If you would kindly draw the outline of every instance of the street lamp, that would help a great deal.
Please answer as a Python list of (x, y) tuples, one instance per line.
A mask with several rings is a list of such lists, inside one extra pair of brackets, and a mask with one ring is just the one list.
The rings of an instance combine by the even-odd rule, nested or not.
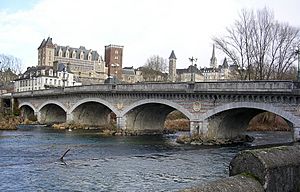
[(193, 72), (194, 62), (197, 62), (197, 58), (192, 57), (190, 58), (189, 59), (192, 64), (191, 65), (191, 82), (195, 81), (194, 72), (193, 74), (194, 70)]
[(297, 81), (300, 82), (300, 47), (299, 45), (295, 51), (295, 55), (299, 56), (298, 57), (298, 61), (297, 76)]

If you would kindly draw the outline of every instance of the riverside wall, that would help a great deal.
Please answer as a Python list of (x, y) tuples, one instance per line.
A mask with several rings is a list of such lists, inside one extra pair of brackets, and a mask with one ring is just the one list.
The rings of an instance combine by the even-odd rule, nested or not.
[(298, 142), (292, 146), (284, 146), (267, 148), (242, 151), (236, 155), (230, 163), (229, 167), (230, 177), (210, 182), (194, 188), (182, 190), (183, 192), (230, 192), (258, 192), (262, 191), (271, 192), (285, 192), (300, 191), (300, 146)]

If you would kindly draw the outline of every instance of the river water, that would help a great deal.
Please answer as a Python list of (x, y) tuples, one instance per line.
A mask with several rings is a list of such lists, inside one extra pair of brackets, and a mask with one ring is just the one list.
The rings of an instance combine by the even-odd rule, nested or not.
[[(253, 132), (248, 134), (253, 135), (256, 139), (252, 144), (222, 147), (203, 147), (178, 145), (174, 141), (177, 135), (153, 136), (115, 137), (101, 137), (96, 130), (75, 130), (71, 132), (66, 130), (54, 130), (50, 128), (38, 126), (22, 126), (16, 131), (0, 131), (0, 191), (129, 191), (175, 191), (209, 181), (228, 176), (228, 166), (230, 161), (240, 150), (249, 148), (253, 146), (276, 143), (292, 142), (291, 132)], [(59, 159), (67, 149), (70, 149), (62, 163)]]

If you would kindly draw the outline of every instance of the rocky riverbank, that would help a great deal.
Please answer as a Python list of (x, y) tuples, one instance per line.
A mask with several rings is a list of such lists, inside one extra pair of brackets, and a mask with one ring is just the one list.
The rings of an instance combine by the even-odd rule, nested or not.
[(181, 144), (200, 145), (224, 145), (237, 144), (247, 142), (251, 142), (255, 139), (254, 138), (248, 135), (241, 135), (234, 138), (229, 139), (211, 138), (204, 137), (200, 135), (191, 135), (193, 136), (185, 135), (180, 135), (176, 140), (177, 143)]
[(174, 133), (177, 131), (165, 129), (160, 131), (161, 130), (154, 130), (156, 131), (150, 130), (136, 130), (128, 129), (122, 130), (124, 129), (118, 129), (115, 125), (111, 124), (105, 125), (107, 126), (97, 127), (93, 127), (80, 124), (76, 123), (62, 123), (58, 124), (54, 124), (51, 126), (55, 129), (64, 129), (69, 130), (84, 129), (88, 130), (89, 129), (95, 129), (99, 130), (99, 134), (105, 136), (130, 136), (149, 135), (157, 135)]
[(16, 130), (18, 125), (22, 123), (23, 121), (23, 119), (17, 116), (11, 115), (7, 115), (5, 116), (1, 116), (0, 119), (0, 130)]

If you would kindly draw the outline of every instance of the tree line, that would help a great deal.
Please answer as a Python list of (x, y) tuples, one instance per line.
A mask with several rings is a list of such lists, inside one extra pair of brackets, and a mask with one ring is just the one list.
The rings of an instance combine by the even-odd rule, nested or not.
[(226, 36), (212, 38), (214, 42), (220, 50), (224, 52), (225, 54), (236, 67), (237, 65), (236, 78), (242, 80), (268, 80), (275, 79), (279, 80), (284, 79), (293, 79), (296, 75), (296, 69), (293, 64), (298, 59), (295, 56), (295, 48), (299, 47), (300, 43), (299, 32), (299, 28), (291, 26), (287, 23), (282, 23), (274, 19), (274, 14), (266, 8), (257, 11), (249, 10), (242, 10), (239, 16), (238, 20), (236, 20), (232, 26), (226, 29)]
[[(300, 45), (299, 28), (293, 27), (287, 23), (283, 23), (276, 20), (272, 11), (271, 11), (266, 8), (258, 10), (242, 10), (232, 26), (226, 28), (226, 34), (212, 39), (215, 45), (227, 56), (228, 62), (235, 66), (234, 70), (231, 74), (231, 79), (246, 80), (272, 80), (295, 79), (296, 77), (297, 68), (294, 64), (297, 59), (295, 52), (295, 49), (299, 49)], [(151, 73), (155, 71), (165, 72), (167, 68), (166, 60), (156, 54), (147, 59), (147, 60), (143, 68), (152, 69)]]
[(22, 64), (20, 59), (16, 57), (10, 55), (0, 54), (0, 83), (1, 85), (5, 85), (17, 78), (17, 75), (21, 73), (21, 68)]

